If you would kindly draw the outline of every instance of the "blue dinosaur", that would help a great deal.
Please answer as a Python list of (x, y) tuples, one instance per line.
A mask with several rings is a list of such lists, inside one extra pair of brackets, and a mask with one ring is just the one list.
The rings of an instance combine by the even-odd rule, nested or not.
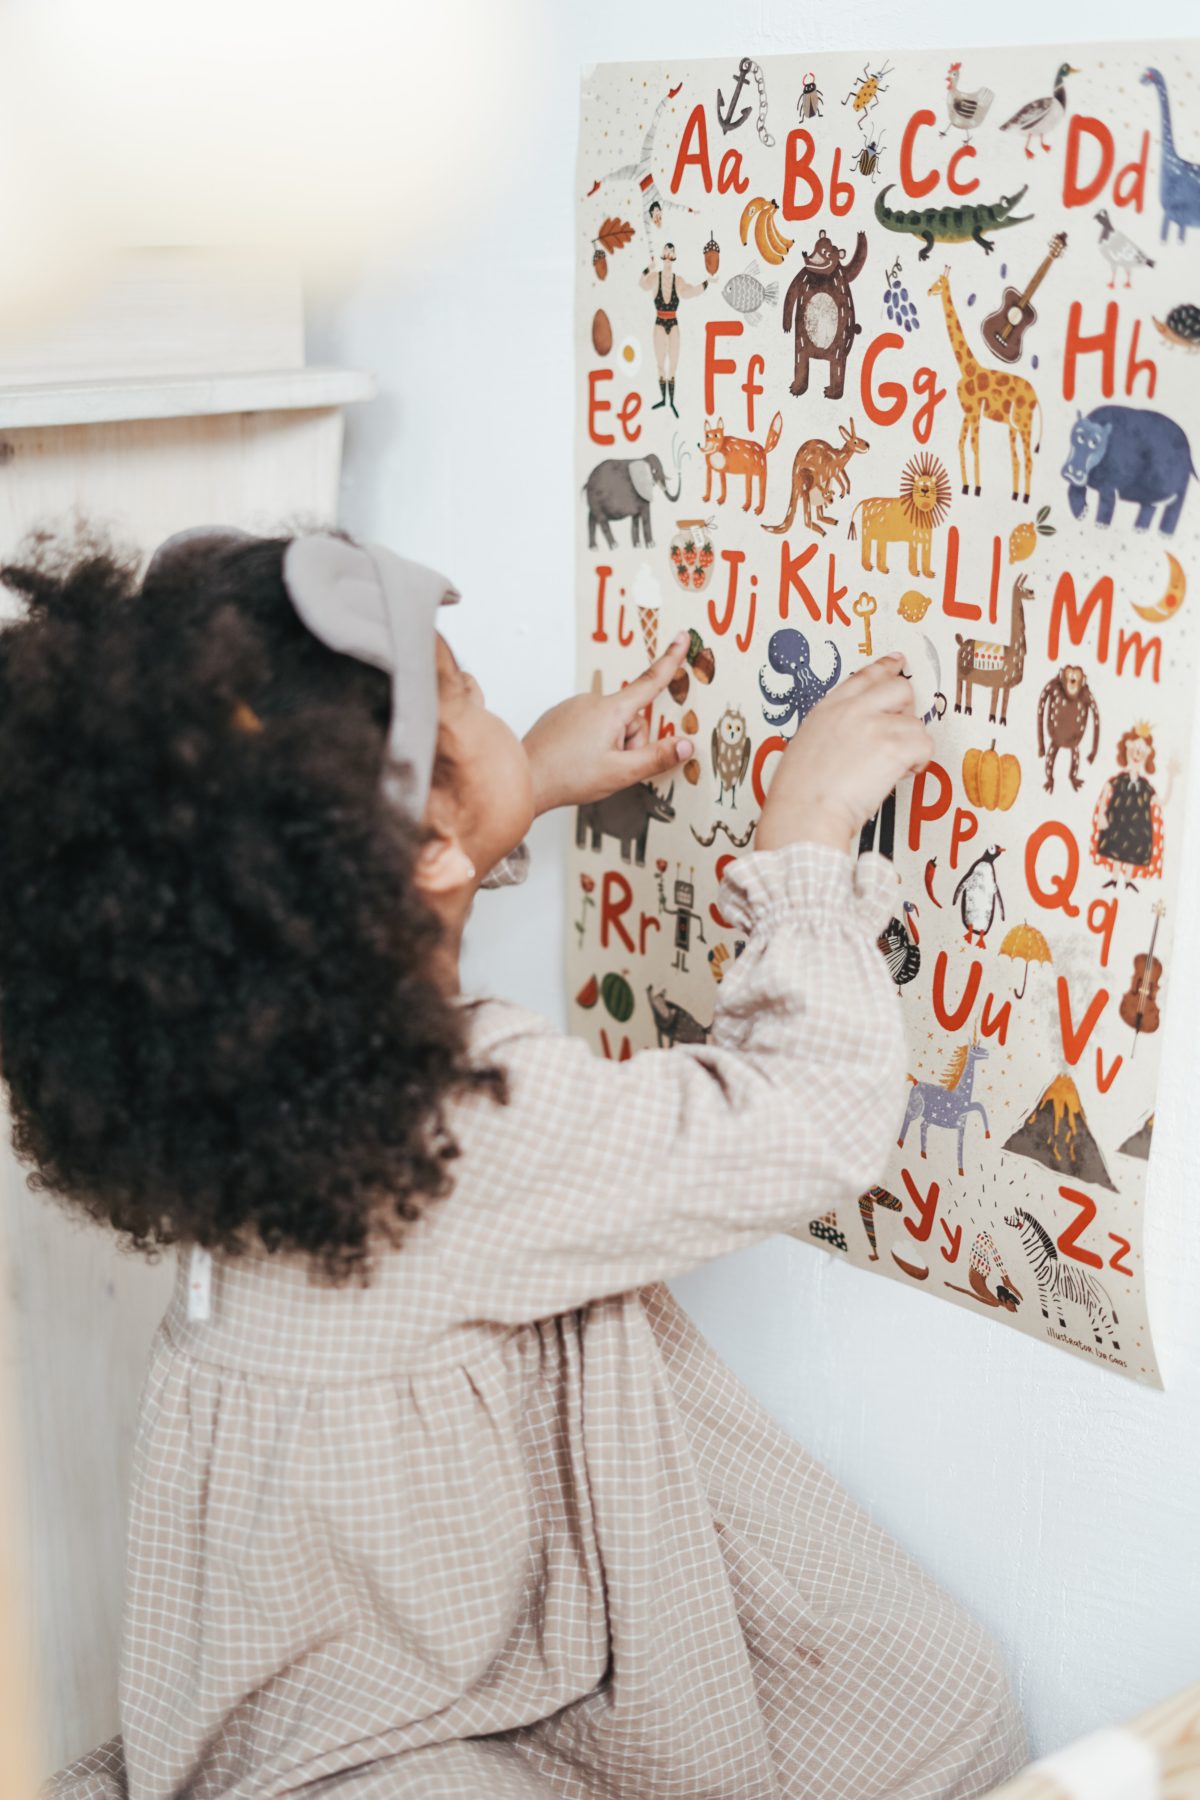
[[(759, 683), (764, 702), (763, 711), (766, 723), (783, 730), (794, 720), (797, 729), (812, 708), (839, 680), (842, 665), (840, 654), (832, 640), (825, 640), (834, 657), (833, 671), (824, 682), (811, 669), (809, 644), (803, 633), (791, 628), (784, 628), (773, 633), (768, 646), (768, 663), (760, 670)], [(772, 671), (786, 678), (782, 683), (772, 680)]]
[(1158, 526), (1162, 535), (1172, 536), (1178, 524), (1190, 479), (1195, 473), (1188, 438), (1181, 426), (1162, 413), (1119, 405), (1102, 405), (1085, 417), (1077, 411), (1065, 464), (1061, 472), (1067, 482), (1070, 512), (1078, 520), (1087, 513), (1087, 489), (1094, 488), (1098, 494), (1096, 524), (1110, 525), (1118, 498), (1138, 505), (1134, 529), (1148, 530), (1157, 504), (1165, 502)]
[(1176, 150), (1172, 128), (1169, 97), (1165, 80), (1159, 69), (1149, 67), (1141, 74), (1140, 83), (1155, 87), (1159, 99), (1162, 126), (1161, 140), (1160, 200), (1163, 213), (1160, 237), (1165, 242), (1171, 223), (1177, 225), (1179, 241), (1184, 241), (1187, 226), (1200, 227), (1200, 164), (1185, 160)]

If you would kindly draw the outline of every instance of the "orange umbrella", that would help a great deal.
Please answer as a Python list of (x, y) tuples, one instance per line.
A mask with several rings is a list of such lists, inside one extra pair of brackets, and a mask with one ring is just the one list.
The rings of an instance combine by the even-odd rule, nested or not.
[(1023, 997), (1026, 988), (1030, 963), (1034, 961), (1048, 964), (1052, 963), (1052, 955), (1045, 937), (1036, 929), (1024, 923), (1009, 930), (1000, 947), (1000, 953), (1025, 962), (1026, 967), (1020, 990), (1014, 990), (1015, 997), (1019, 999)]

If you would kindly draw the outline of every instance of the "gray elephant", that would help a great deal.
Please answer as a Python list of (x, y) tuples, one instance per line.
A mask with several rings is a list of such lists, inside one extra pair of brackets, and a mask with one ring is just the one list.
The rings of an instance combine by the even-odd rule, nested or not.
[(653, 545), (650, 517), (650, 506), (656, 484), (670, 502), (679, 499), (681, 475), (673, 494), (668, 490), (662, 463), (656, 454), (634, 459), (606, 459), (593, 468), (583, 488), (589, 507), (588, 526), (589, 548), (595, 549), (597, 523), (603, 531), (608, 548), (616, 548), (610, 521), (628, 517), (632, 519), (631, 540), (634, 547), (639, 546), (639, 526), (647, 548)]

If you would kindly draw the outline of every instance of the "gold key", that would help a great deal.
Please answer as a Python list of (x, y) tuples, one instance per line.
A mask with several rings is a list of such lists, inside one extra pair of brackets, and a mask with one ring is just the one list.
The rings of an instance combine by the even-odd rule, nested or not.
[(852, 604), (852, 611), (862, 620), (864, 631), (862, 641), (857, 647), (861, 655), (869, 658), (872, 654), (872, 641), (871, 618), (877, 609), (876, 599), (864, 590)]

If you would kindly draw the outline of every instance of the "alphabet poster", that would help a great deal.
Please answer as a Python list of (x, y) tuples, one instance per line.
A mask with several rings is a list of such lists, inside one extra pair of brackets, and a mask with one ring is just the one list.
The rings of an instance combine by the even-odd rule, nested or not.
[(871, 656), (902, 649), (937, 746), (933, 765), (883, 804), (862, 842), (895, 858), (897, 908), (878, 945), (903, 999), (910, 1069), (881, 1186), (796, 1231), (828, 1254), (1149, 1383), (1160, 1384), (1143, 1284), (1142, 1220), (1165, 1007), (1170, 1001), (1200, 600), (1200, 144), (1200, 44), (857, 52), (595, 67), (583, 79), (577, 189), (577, 493), (580, 685), (626, 683), (683, 627), (692, 636), (686, 667), (651, 713), (652, 732), (691, 735), (696, 755), (676, 776), (579, 810), (569, 877), (571, 1022), (604, 1056), (705, 1041), (720, 983), (743, 948), (715, 905), (724, 868), (750, 849), (774, 761), (819, 698)]

